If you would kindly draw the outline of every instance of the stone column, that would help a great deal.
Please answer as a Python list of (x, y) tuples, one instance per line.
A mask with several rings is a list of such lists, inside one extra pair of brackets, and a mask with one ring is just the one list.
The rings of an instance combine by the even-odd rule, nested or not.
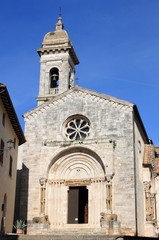
[(46, 185), (47, 179), (43, 177), (39, 179), (39, 182), (41, 187), (40, 192), (41, 192), (40, 207), (40, 213), (41, 215), (45, 215), (45, 199)]
[(108, 212), (112, 213), (112, 182), (110, 178), (108, 181), (107, 179), (106, 186), (106, 208)]
[(106, 232), (104, 233), (111, 235), (115, 235), (120, 233), (120, 223), (121, 222), (117, 221), (117, 215), (113, 213), (112, 202), (112, 181), (114, 174), (107, 174), (106, 177), (106, 210), (103, 212), (101, 212), (101, 224), (102, 232)]

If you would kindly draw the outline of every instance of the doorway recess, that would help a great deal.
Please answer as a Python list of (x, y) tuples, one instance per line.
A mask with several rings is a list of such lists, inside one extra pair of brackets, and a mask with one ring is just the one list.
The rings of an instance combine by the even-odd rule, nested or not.
[(87, 190), (86, 186), (79, 186), (77, 187), (69, 187), (68, 196), (68, 224), (81, 224), (88, 223), (88, 188)]

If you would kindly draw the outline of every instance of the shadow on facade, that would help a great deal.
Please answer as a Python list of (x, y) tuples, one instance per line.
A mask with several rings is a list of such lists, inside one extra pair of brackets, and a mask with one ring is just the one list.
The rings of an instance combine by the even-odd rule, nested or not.
[[(17, 170), (17, 175), (16, 192), (15, 205), (14, 222), (18, 219), (21, 219), (26, 221), (27, 219), (28, 201), (28, 193), (29, 169), (24, 165), (26, 164), (22, 164), (22, 168), (21, 170)], [(15, 229), (14, 230), (15, 232)]]
[(19, 236), (17, 235), (3, 235), (1, 236), (0, 234), (0, 240), (18, 240), (19, 238)]

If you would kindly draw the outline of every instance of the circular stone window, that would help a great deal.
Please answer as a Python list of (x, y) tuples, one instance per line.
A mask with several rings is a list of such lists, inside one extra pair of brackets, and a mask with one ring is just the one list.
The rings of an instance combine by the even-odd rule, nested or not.
[(66, 137), (70, 140), (77, 140), (85, 138), (89, 135), (90, 129), (90, 125), (89, 121), (85, 118), (81, 116), (76, 117), (78, 116), (75, 117), (68, 121), (66, 125), (65, 126), (65, 133)]

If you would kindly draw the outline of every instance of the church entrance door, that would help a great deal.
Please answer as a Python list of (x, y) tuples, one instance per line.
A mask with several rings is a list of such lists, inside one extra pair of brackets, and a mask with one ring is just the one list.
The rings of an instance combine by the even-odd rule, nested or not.
[(87, 186), (80, 186), (78, 187), (69, 187), (68, 194), (68, 224), (77, 224), (88, 223), (88, 191), (86, 187)]
[(50, 229), (64, 229), (83, 228), (88, 229), (86, 228), (100, 229), (100, 213), (106, 209), (106, 203), (105, 198), (106, 194), (104, 166), (100, 158), (96, 154), (96, 153), (82, 147), (78, 147), (76, 148), (72, 147), (64, 151), (59, 154), (53, 161), (50, 165), (48, 171), (48, 179), (46, 189), (46, 214), (48, 216), (50, 223)]

